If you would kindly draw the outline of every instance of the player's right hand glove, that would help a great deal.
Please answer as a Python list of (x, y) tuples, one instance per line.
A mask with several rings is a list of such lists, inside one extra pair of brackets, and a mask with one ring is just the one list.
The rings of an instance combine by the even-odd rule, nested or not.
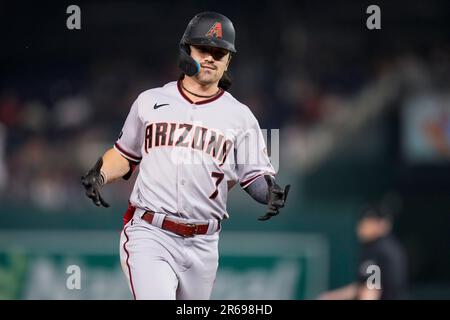
[(85, 175), (81, 177), (82, 183), (86, 191), (85, 193), (88, 198), (92, 199), (92, 200), (96, 206), (100, 206), (109, 207), (110, 205), (102, 198), (100, 194), (100, 190), (104, 184), (104, 179), (100, 171), (103, 164), (102, 156), (100, 157), (93, 168), (88, 171)]
[(259, 217), (258, 220), (265, 221), (269, 219), (274, 216), (279, 214), (279, 209), (283, 208), (285, 204), (286, 200), (288, 194), (290, 189), (290, 185), (287, 185), (284, 189), (279, 186), (275, 181), (273, 177), (269, 175), (265, 175), (264, 177), (268, 185), (268, 209), (267, 213), (263, 216)]

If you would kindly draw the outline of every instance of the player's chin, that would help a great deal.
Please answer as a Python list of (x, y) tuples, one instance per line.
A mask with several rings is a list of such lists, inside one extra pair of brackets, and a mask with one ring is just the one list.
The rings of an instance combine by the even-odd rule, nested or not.
[(201, 73), (198, 78), (201, 83), (206, 84), (211, 84), (217, 82), (217, 78), (216, 74), (202, 73)]
[(216, 71), (214, 70), (203, 68), (205, 69), (201, 69), (200, 76), (206, 79), (209, 78), (214, 78), (216, 73)]

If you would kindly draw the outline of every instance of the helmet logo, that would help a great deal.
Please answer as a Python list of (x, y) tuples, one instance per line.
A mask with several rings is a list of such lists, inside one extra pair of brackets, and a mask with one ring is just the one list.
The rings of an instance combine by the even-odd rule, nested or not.
[(222, 24), (219, 22), (215, 22), (214, 24), (209, 30), (206, 34), (207, 37), (211, 37), (222, 38)]

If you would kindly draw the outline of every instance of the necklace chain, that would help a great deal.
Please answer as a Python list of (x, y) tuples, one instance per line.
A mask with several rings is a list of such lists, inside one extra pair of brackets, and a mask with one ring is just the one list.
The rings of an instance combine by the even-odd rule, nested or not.
[(192, 92), (185, 88), (182, 82), (181, 83), (182, 88), (190, 94), (197, 97), (204, 98), (211, 98), (217, 95), (221, 92), (221, 91), (220, 87), (217, 92), (211, 95), (200, 95)]

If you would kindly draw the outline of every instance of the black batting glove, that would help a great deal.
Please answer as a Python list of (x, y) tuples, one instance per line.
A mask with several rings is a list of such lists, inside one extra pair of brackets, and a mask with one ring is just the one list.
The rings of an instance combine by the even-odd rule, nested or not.
[(85, 175), (81, 177), (82, 184), (86, 191), (85, 193), (87, 197), (91, 199), (97, 207), (98, 206), (109, 207), (110, 205), (102, 198), (100, 194), (100, 190), (104, 184), (104, 179), (100, 172), (103, 162), (102, 157), (100, 157), (93, 168), (88, 171)]
[(264, 177), (268, 185), (268, 205), (267, 203), (268, 208), (267, 213), (263, 216), (259, 217), (258, 220), (263, 221), (269, 220), (272, 217), (279, 214), (279, 210), (285, 206), (286, 199), (290, 189), (290, 185), (287, 185), (284, 189), (277, 185), (274, 178), (269, 175), (265, 175)]

